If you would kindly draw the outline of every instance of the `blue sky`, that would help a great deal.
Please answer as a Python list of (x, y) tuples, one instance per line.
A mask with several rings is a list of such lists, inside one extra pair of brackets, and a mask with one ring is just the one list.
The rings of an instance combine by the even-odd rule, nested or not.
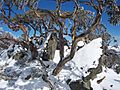
[[(114, 36), (118, 39), (120, 45), (120, 25), (115, 26), (111, 25), (108, 21), (107, 15), (105, 14), (103, 14), (102, 19), (102, 23), (106, 26), (109, 33)], [(54, 10), (56, 7), (55, 3), (57, 3), (53, 0), (40, 0), (40, 2), (38, 6), (39, 7), (45, 9), (49, 9)], [(73, 3), (71, 2), (67, 3), (66, 3), (62, 5), (62, 10), (72, 11), (74, 8), (72, 7), (73, 5)], [(21, 31), (17, 32), (15, 32), (11, 30), (5, 25), (0, 24), (0, 28), (1, 27), (4, 29), (2, 30), (9, 31), (15, 35), (18, 36), (20, 35)], [(84, 9), (88, 9), (90, 7), (86, 7), (85, 5)], [(120, 3), (120, 1), (118, 0), (119, 5)]]

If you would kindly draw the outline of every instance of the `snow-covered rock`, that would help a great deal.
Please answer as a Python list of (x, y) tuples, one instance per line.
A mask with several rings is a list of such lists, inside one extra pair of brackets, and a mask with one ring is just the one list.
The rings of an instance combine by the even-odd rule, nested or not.
[[(54, 59), (52, 60), (54, 61), (42, 61), (42, 59), (41, 58), (34, 60), (27, 60), (27, 56), (26, 61), (20, 63), (19, 60), (16, 60), (11, 57), (9, 59), (8, 55), (8, 51), (14, 48), (13, 47), (12, 45), (8, 50), (3, 51), (0, 57), (0, 90), (50, 90), (51, 85), (53, 85), (55, 89), (56, 90), (71, 90), (68, 84), (71, 82), (77, 81), (78, 80), (82, 80), (82, 77), (84, 77), (88, 75), (89, 73), (86, 71), (90, 68), (97, 67), (98, 63), (98, 59), (99, 59), (102, 53), (101, 44), (102, 41), (101, 38), (97, 38), (89, 43), (90, 44), (85, 44), (83, 48), (79, 49), (76, 53), (73, 59), (67, 63), (65, 65), (61, 72), (56, 76), (54, 76), (53, 77), (52, 72), (56, 66), (60, 59), (59, 56), (59, 50), (56, 50)], [(112, 90), (119, 90), (120, 86), (120, 75), (115, 73), (112, 69), (110, 69), (103, 67), (103, 69), (102, 73), (98, 74), (96, 78), (97, 79), (91, 80), (91, 83), (93, 90), (101, 90), (105, 89)], [(23, 49), (16, 46), (15, 45), (14, 49), (10, 55), (12, 56)], [(70, 51), (66, 46), (65, 48), (65, 56), (69, 54), (70, 52)], [(102, 82), (98, 84), (97, 81), (101, 79), (101, 78), (105, 77)], [(79, 46), (83, 46), (83, 43), (79, 42), (78, 45)], [(30, 53), (26, 51), (26, 52), (28, 55), (29, 56)], [(68, 82), (66, 81), (71, 80)], [(46, 78), (45, 76), (46, 74)]]
[[(103, 70), (102, 73), (98, 74), (96, 79), (92, 80), (94, 81), (91, 80), (91, 84), (93, 88), (93, 90), (104, 90), (102, 89), (107, 90), (119, 90), (120, 88), (120, 74), (115, 73), (112, 69), (104, 68), (103, 66)], [(103, 79), (101, 83), (97, 83), (97, 81), (103, 78), (104, 77), (105, 77), (104, 80)]]

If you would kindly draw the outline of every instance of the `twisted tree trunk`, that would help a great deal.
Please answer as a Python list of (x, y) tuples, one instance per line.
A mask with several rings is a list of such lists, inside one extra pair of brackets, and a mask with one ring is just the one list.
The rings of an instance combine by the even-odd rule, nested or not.
[(97, 26), (100, 22), (102, 13), (101, 11), (97, 11), (97, 14), (93, 23), (89, 29), (85, 32), (75, 37), (72, 42), (71, 50), (70, 55), (64, 58), (62, 59), (64, 60), (60, 60), (60, 61), (56, 67), (53, 71), (53, 75), (57, 75), (62, 69), (67, 62), (71, 60), (72, 60), (73, 56), (74, 57), (77, 45), (78, 42), (83, 38), (92, 32), (94, 32), (95, 31)]

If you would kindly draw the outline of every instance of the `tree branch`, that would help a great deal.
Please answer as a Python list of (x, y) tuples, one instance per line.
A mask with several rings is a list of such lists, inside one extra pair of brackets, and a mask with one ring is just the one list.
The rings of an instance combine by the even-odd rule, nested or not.
[(76, 39), (72, 41), (72, 46), (71, 50), (70, 55), (66, 57), (62, 60), (61, 60), (53, 71), (53, 75), (57, 75), (62, 69), (66, 63), (72, 59), (74, 57), (77, 45), (78, 42), (83, 38), (92, 32), (94, 32), (95, 31), (97, 26), (100, 22), (102, 14), (102, 12), (98, 10), (97, 9), (97, 13), (94, 21), (90, 28), (85, 32), (74, 38)]

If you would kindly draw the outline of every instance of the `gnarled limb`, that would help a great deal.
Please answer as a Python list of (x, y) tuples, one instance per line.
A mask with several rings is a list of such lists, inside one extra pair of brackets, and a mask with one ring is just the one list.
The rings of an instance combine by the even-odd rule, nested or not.
[(99, 10), (97, 10), (97, 13), (94, 21), (90, 28), (85, 32), (75, 37), (76, 38), (72, 41), (72, 45), (70, 55), (66, 57), (62, 60), (60, 60), (60, 61), (56, 67), (53, 71), (53, 75), (57, 75), (62, 69), (66, 63), (72, 59), (74, 57), (77, 45), (78, 42), (83, 38), (92, 32), (94, 32), (95, 31), (98, 24), (100, 23), (101, 17), (102, 13), (101, 15), (102, 12)]

